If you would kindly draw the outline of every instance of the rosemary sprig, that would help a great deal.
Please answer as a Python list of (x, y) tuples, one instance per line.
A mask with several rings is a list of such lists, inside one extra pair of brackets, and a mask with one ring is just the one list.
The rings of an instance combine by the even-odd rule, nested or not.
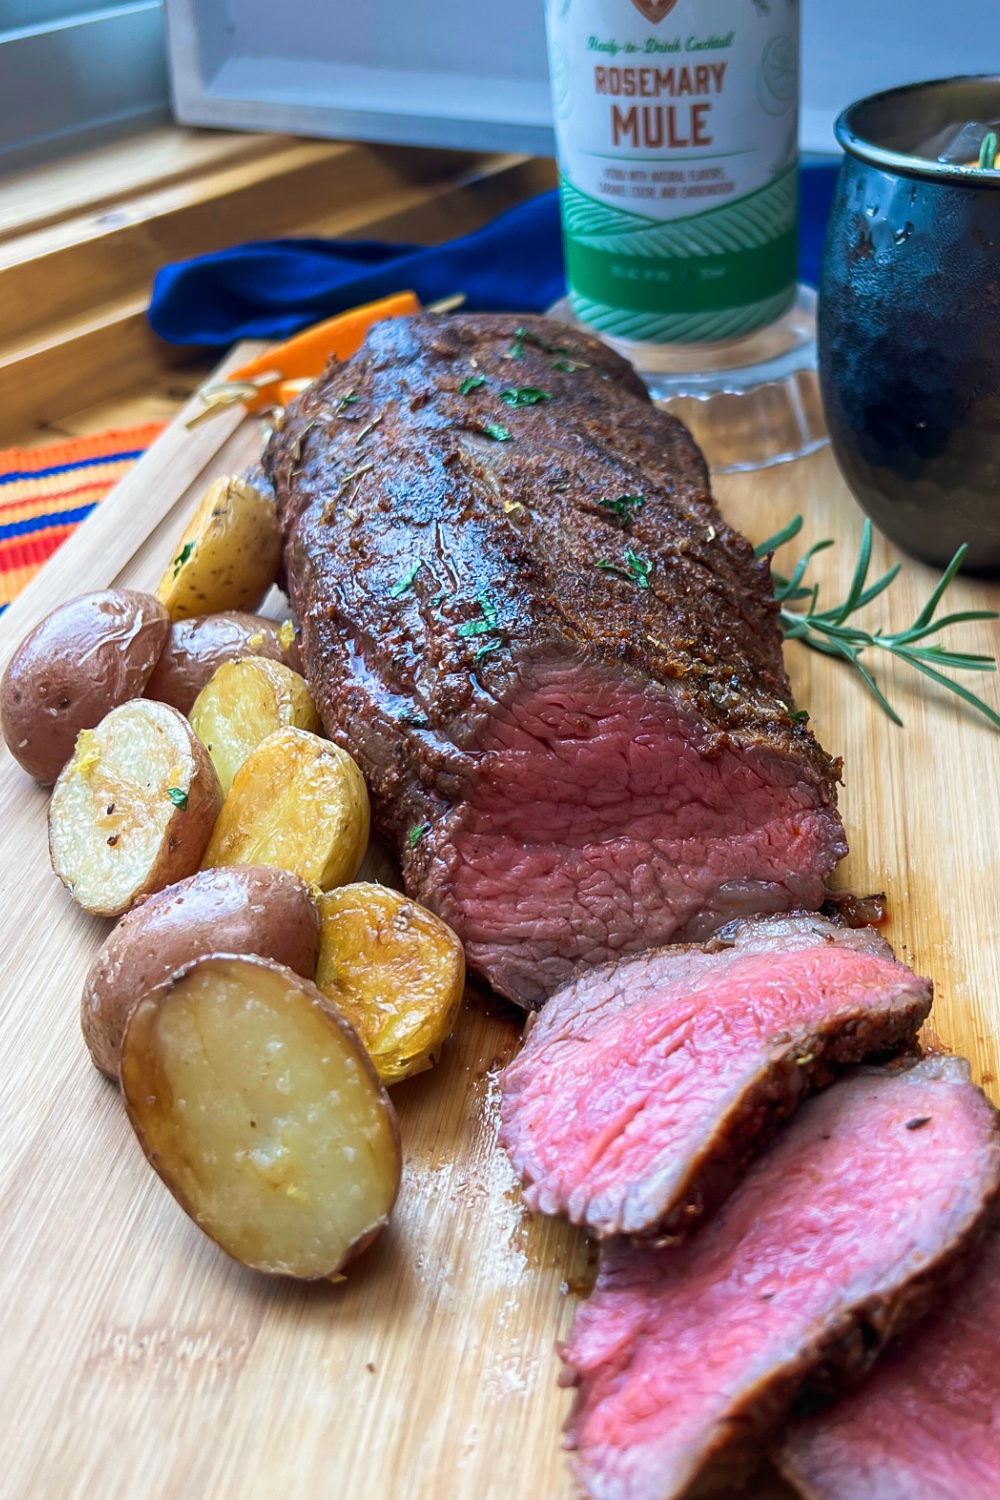
[[(902, 632), (868, 631), (849, 621), (888, 588), (899, 573), (898, 563), (869, 585), (868, 580), (872, 548), (872, 524), (866, 520), (856, 567), (844, 602), (821, 611), (818, 604), (819, 584), (807, 585), (803, 579), (813, 556), (835, 544), (831, 538), (815, 544), (806, 552), (788, 578), (772, 570), (775, 597), (780, 606), (780, 621), (786, 639), (798, 640), (813, 650), (845, 660), (855, 668), (884, 711), (899, 726), (903, 721), (884, 695), (873, 674), (859, 658), (864, 650), (884, 650), (953, 693), (1000, 729), (1000, 716), (981, 699), (940, 670), (994, 672), (997, 668), (995, 658), (952, 650), (939, 641), (931, 643), (927, 638), (952, 626), (973, 621), (998, 619), (996, 612), (978, 610), (958, 612), (935, 618), (940, 602), (963, 562), (968, 547), (961, 545), (913, 624)], [(802, 518), (798, 515), (784, 528), (754, 549), (761, 558), (789, 542), (802, 530)]]

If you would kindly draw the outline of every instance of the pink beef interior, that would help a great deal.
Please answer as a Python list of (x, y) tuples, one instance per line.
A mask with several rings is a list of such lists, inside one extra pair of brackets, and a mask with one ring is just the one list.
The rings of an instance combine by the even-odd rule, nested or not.
[(930, 1006), (930, 986), (892, 958), (891, 950), (876, 933), (842, 931), (820, 918), (802, 916), (749, 924), (745, 946), (714, 952), (680, 948), (638, 957), (599, 974), (587, 974), (551, 999), (529, 1033), (525, 1048), (503, 1074), (502, 1140), (527, 1186), (524, 1200), (531, 1210), (563, 1213), (603, 1234), (646, 1231), (682, 1200), (694, 1173), (725, 1145), (726, 1129), (745, 1135), (758, 1121), (746, 1118), (745, 1104), (773, 1105), (784, 1093), (791, 1109), (828, 1039), (847, 1036), (847, 1060), (854, 1062), (913, 1036)]
[[(867, 1072), (836, 1085), (804, 1105), (771, 1152), (757, 1162), (724, 1209), (683, 1247), (657, 1251), (617, 1242), (607, 1255), (595, 1292), (578, 1315), (562, 1357), (580, 1390), (567, 1429), (580, 1477), (595, 1500), (665, 1500), (682, 1494), (704, 1465), (706, 1453), (736, 1433), (764, 1386), (795, 1372), (808, 1373), (809, 1354), (849, 1311), (886, 1299), (967, 1235), (997, 1183), (992, 1110), (958, 1061), (933, 1059), (902, 1074)], [(920, 1129), (907, 1128), (914, 1118), (928, 1119)]]
[(956, 1289), (927, 1320), (882, 1359), (865, 1386), (825, 1414), (793, 1426), (779, 1456), (784, 1468), (813, 1500), (996, 1500), (1000, 1493), (1000, 1342), (996, 1323), (1000, 1300), (1000, 1233), (994, 1232), (985, 1249)]
[(464, 791), (466, 801), (438, 833), (437, 851), (443, 871), (430, 885), (439, 912), (462, 934), (471, 963), (507, 993), (536, 1004), (579, 968), (680, 939), (699, 940), (735, 916), (819, 906), (827, 877), (846, 851), (843, 830), (825, 787), (796, 755), (722, 736), (661, 688), (564, 660), (525, 669), (516, 696), (493, 714), (478, 739), (477, 776)]

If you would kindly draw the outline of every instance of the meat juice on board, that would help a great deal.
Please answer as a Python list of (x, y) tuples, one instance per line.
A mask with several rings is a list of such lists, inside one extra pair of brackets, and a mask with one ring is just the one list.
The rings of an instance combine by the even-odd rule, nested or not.
[(575, 317), (607, 336), (647, 342), (686, 343), (739, 337), (778, 319), (792, 303), (796, 292), (799, 0), (545, 0), (569, 300)]

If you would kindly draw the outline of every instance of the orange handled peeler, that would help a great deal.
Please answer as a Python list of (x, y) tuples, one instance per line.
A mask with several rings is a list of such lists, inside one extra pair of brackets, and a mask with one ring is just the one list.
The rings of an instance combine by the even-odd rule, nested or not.
[[(320, 374), (330, 357), (346, 360), (359, 348), (372, 325), (382, 320), (416, 314), (423, 309), (415, 292), (406, 290), (351, 309), (306, 329), (231, 372), (225, 381), (202, 387), (199, 392), (204, 406), (186, 425), (192, 426), (218, 411), (241, 400), (250, 414), (286, 402), (302, 392)], [(464, 294), (456, 294), (428, 306), (428, 311), (445, 312), (460, 306), (465, 300)]]

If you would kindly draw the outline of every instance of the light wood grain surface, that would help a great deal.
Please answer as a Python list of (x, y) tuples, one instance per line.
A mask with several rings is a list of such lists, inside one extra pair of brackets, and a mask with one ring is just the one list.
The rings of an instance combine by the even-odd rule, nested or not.
[[(89, 1066), (76, 1014), (83, 975), (108, 926), (77, 912), (48, 868), (45, 843), (46, 794), (25, 778), (4, 750), (0, 766), (2, 988), (0, 1131), (0, 1429), (7, 1437), (0, 1488), (6, 1500), (324, 1500), (328, 1499), (566, 1500), (574, 1493), (558, 1443), (570, 1396), (556, 1387), (555, 1341), (565, 1333), (589, 1273), (586, 1242), (564, 1224), (524, 1215), (508, 1164), (496, 1145), (497, 1071), (518, 1044), (518, 1018), (474, 990), (438, 1069), (395, 1089), (406, 1157), (404, 1189), (391, 1228), (341, 1286), (297, 1286), (241, 1270), (199, 1234), (142, 1159), (114, 1089)], [(788, 655), (799, 703), (810, 707), (818, 735), (846, 763), (842, 805), (852, 849), (841, 879), (860, 890), (887, 889), (890, 940), (937, 984), (933, 1029), (943, 1043), (967, 1055), (996, 1098), (1000, 1009), (997, 830), (1000, 826), (1000, 735), (945, 695), (916, 689), (904, 673), (883, 675), (907, 723), (901, 731), (881, 715), (846, 669), (794, 647)], [(178, 422), (61, 551), (0, 622), (0, 666), (26, 629), (63, 597), (110, 583), (153, 586), (185, 520), (209, 480), (255, 455), (258, 427), (231, 414), (188, 433)], [(801, 509), (808, 518), (804, 541), (835, 534), (841, 544), (818, 562), (833, 591), (846, 585), (861, 523), (826, 451), (799, 463), (719, 481), (726, 516), (758, 540)], [(932, 571), (907, 561), (897, 585), (872, 611), (874, 622), (908, 623), (933, 583)], [(1000, 605), (1000, 588), (963, 580), (954, 590), (954, 608)], [(962, 627), (969, 649), (998, 650), (997, 626)], [(765, 1476), (751, 1500), (776, 1500), (791, 1493)], [(384, 856), (373, 853), (370, 872), (389, 875)], [(995, 678), (983, 690), (998, 702)]]

